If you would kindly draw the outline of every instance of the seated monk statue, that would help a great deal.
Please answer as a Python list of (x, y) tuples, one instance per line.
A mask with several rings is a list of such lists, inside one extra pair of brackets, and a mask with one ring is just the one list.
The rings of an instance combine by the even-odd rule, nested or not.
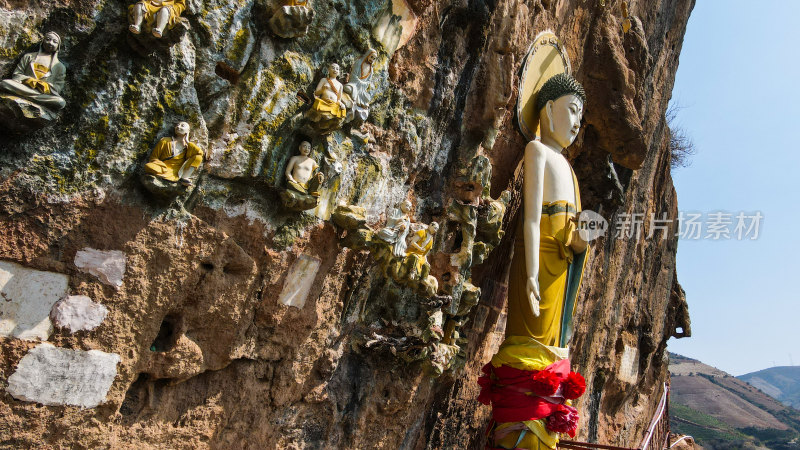
[(337, 80), (340, 70), (339, 65), (335, 63), (331, 63), (328, 67), (328, 77), (320, 80), (314, 92), (315, 100), (311, 107), (306, 113), (306, 117), (313, 122), (320, 122), (334, 120), (343, 121), (346, 115), (346, 106), (342, 100), (343, 88), (342, 83)]
[(26, 54), (21, 58), (13, 73), (12, 78), (0, 81), (0, 92), (20, 97), (50, 110), (57, 111), (63, 109), (66, 103), (59, 93), (63, 90), (66, 71), (63, 64), (59, 62), (57, 55), (61, 40), (58, 34), (52, 31), (45, 34), (44, 38), (40, 45), (39, 51)]
[(150, 27), (152, 35), (156, 38), (162, 38), (165, 29), (173, 29), (179, 22), (181, 13), (186, 9), (186, 0), (142, 0), (134, 4), (129, 6), (129, 31), (134, 34), (140, 34), (143, 22), (148, 29)]
[(352, 104), (347, 112), (347, 121), (359, 120), (363, 122), (367, 120), (369, 113), (369, 106), (372, 99), (371, 85), (374, 72), (374, 64), (378, 54), (376, 50), (369, 48), (360, 59), (355, 62), (352, 69), (349, 81), (344, 88), (344, 92), (352, 99)]
[[(556, 448), (560, 432), (575, 437), (579, 413), (568, 401), (579, 397), (585, 390), (585, 382), (579, 374), (570, 371), (567, 343), (571, 332), (575, 300), (582, 273), (588, 242), (583, 239), (576, 225), (581, 207), (577, 179), (563, 152), (578, 136), (586, 98), (583, 88), (571, 75), (560, 73), (545, 81), (535, 101), (542, 136), (526, 144), (523, 162), (523, 208), (517, 230), (508, 284), (508, 308), (505, 339), (491, 361), (483, 370), (485, 374), (479, 381), (483, 389), (479, 400), (485, 404), (492, 403), (494, 424), (490, 430), (489, 445), (493, 447), (537, 449)], [(536, 382), (515, 384), (520, 380), (532, 380)]]
[(181, 122), (176, 125), (174, 138), (166, 137), (160, 140), (152, 152), (148, 161), (145, 165), (146, 173), (174, 182), (178, 182), (187, 187), (192, 185), (190, 178), (194, 172), (200, 165), (203, 159), (203, 152), (197, 145), (189, 141), (190, 125), (185, 122)]
[(412, 264), (413, 271), (408, 278), (423, 280), (427, 278), (430, 272), (430, 266), (427, 260), (427, 256), (433, 247), (435, 236), (439, 229), (438, 222), (433, 222), (425, 228), (419, 230), (410, 238), (407, 249), (407, 257)]
[(315, 197), (319, 196), (319, 188), (324, 180), (324, 175), (319, 171), (319, 167), (316, 161), (309, 156), (311, 151), (311, 144), (307, 141), (302, 141), (299, 147), (300, 155), (293, 156), (288, 162), (285, 174), (289, 188), (303, 194)]

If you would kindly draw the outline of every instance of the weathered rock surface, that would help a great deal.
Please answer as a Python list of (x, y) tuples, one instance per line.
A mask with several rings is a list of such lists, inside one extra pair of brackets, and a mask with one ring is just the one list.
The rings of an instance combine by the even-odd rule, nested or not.
[(0, 309), (0, 336), (29, 340), (44, 340), (48, 339), (52, 330), (52, 324), (49, 318), (49, 313), (55, 303), (67, 293), (68, 283), (68, 277), (63, 274), (29, 269), (14, 263), (0, 260)]
[(56, 326), (69, 329), (72, 333), (83, 330), (89, 331), (92, 330), (101, 324), (108, 313), (107, 308), (94, 302), (87, 296), (77, 295), (79, 296), (68, 296), (58, 301), (53, 307), (50, 313), (50, 317), (52, 321)]
[(41, 343), (28, 352), (19, 363), (16, 370), (8, 379), (7, 392), (16, 399), (48, 405), (70, 405), (85, 408), (93, 408), (104, 401), (111, 385), (117, 374), (117, 365), (120, 359), (118, 355), (94, 350), (85, 351), (57, 348), (51, 344)]
[[(588, 99), (583, 128), (571, 153), (584, 205), (608, 218), (630, 212), (676, 215), (665, 115), (692, 0), (631, 1), (634, 27), (622, 35), (617, 2), (548, 1), (316, 0), (309, 33), (292, 39), (274, 37), (267, 22), (277, 1), (190, 1), (184, 15), (190, 26), (177, 40), (140, 56), (128, 42), (125, 5), (105, 0), (79, 0), (70, 2), (0, 3), (0, 26), (6, 32), (0, 67), (7, 76), (18, 54), (34, 47), (44, 29), (56, 29), (65, 39), (60, 58), (67, 66), (66, 108), (57, 123), (34, 134), (0, 139), (0, 258), (34, 269), (69, 274), (69, 293), (88, 296), (110, 310), (101, 327), (73, 334), (58, 329), (50, 339), (61, 348), (101, 349), (119, 355), (118, 371), (102, 404), (94, 408), (40, 406), (0, 394), (0, 444), (14, 447), (303, 448), (482, 448), (489, 410), (477, 402), (479, 371), (503, 339), (506, 274), (519, 198), (515, 172), (525, 144), (512, 125), (518, 67), (533, 35), (550, 27), (565, 41), (576, 76), (586, 86)], [(574, 363), (587, 379), (588, 392), (577, 405), (583, 414), (579, 438), (610, 444), (636, 446), (652, 416), (666, 375), (666, 340), (689, 326), (685, 303), (675, 272), (676, 239), (669, 232), (667, 239), (631, 239), (610, 235), (596, 243), (589, 258), (571, 344)], [(286, 211), (279, 203), (286, 165), (304, 135), (303, 113), (325, 63), (337, 61), (345, 73), (369, 45), (377, 49), (375, 94), (368, 121), (357, 134), (347, 126), (326, 136), (311, 136), (312, 152), (326, 178), (314, 213)], [(370, 237), (345, 233), (329, 219), (340, 203), (360, 214), (336, 221), (380, 228), (389, 207), (410, 196), (414, 201), (414, 222), (443, 224), (430, 258), (444, 289), (468, 280), (450, 266), (485, 258), (473, 271), (462, 295), (427, 298), (385, 279), (374, 259), (359, 248), (340, 248), (340, 239), (356, 241)], [(166, 204), (154, 201), (138, 180), (149, 151), (181, 119), (192, 124), (194, 142), (211, 152), (192, 189)], [(514, 187), (501, 231), (481, 224), (483, 211), (477, 206), (450, 207), (464, 197), (455, 184), (478, 153), (491, 161), (491, 199)], [(76, 253), (84, 249), (116, 249), (127, 257), (122, 271), (89, 273), (76, 269)], [(9, 380), (33, 344), (17, 339), (1, 338), (0, 380)], [(506, 231), (497, 248), (486, 256), (472, 234)], [(399, 354), (408, 357), (416, 349), (445, 372), (438, 378)], [(415, 343), (449, 331), (453, 340), (426, 347)]]

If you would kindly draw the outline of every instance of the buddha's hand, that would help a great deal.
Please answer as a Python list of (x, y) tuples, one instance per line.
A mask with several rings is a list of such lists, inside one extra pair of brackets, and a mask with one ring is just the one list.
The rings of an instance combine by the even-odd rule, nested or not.
[(581, 233), (582, 230), (578, 229), (574, 229), (572, 233), (569, 243), (570, 248), (576, 253), (581, 253), (586, 250), (591, 239), (587, 240), (583, 238), (586, 233)]
[(538, 317), (540, 313), (540, 308), (539, 306), (540, 300), (538, 277), (529, 277), (527, 283), (527, 292), (530, 305), (534, 316)]

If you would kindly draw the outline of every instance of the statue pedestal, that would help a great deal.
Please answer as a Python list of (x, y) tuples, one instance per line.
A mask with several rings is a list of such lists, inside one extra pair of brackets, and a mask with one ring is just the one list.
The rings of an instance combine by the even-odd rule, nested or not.
[(278, 8), (268, 22), (271, 30), (278, 36), (285, 38), (292, 38), (302, 36), (306, 34), (315, 12), (307, 6), (283, 6)]
[(17, 133), (21, 134), (37, 130), (51, 124), (58, 119), (58, 114), (37, 104), (20, 97), (8, 94), (0, 95), (0, 125), (13, 133)]
[(165, 30), (161, 38), (157, 38), (152, 35), (152, 29), (143, 25), (139, 34), (134, 34), (127, 30), (128, 42), (132, 49), (142, 57), (146, 57), (160, 49), (167, 50), (174, 45), (179, 42), (191, 27), (187, 19), (182, 17), (174, 28)]
[(149, 174), (144, 173), (141, 177), (142, 184), (148, 191), (161, 200), (171, 200), (180, 195), (186, 193), (191, 186), (185, 186), (178, 182), (171, 181)]
[(316, 207), (318, 203), (318, 197), (300, 193), (292, 190), (287, 189), (281, 192), (280, 195), (283, 205), (288, 209), (294, 211), (304, 211), (312, 209)]

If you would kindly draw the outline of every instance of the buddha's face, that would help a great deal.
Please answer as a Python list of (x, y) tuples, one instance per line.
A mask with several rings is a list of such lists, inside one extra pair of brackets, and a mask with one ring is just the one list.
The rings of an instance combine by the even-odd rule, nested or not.
[(338, 65), (339, 64), (335, 64), (335, 63), (330, 65), (328, 70), (329, 78), (337, 78), (340, 73), (340, 69)]
[(433, 234), (434, 234), (438, 232), (439, 228), (439, 226), (437, 222), (433, 222), (429, 225), (428, 230)]
[(188, 134), (190, 130), (190, 125), (186, 122), (180, 122), (176, 125), (175, 129), (175, 133), (180, 136), (183, 136)]
[(56, 33), (50, 32), (44, 36), (42, 43), (42, 50), (48, 53), (53, 53), (57, 51), (59, 46), (60, 40), (59, 36)]
[(404, 200), (404, 201), (400, 203), (399, 207), (402, 212), (404, 213), (408, 213), (411, 209), (411, 202), (408, 200)]
[(373, 64), (377, 57), (377, 52), (373, 51), (371, 52), (370, 52), (365, 61), (370, 64)]
[(573, 94), (569, 94), (561, 97), (554, 101), (549, 102), (547, 107), (551, 122), (552, 128), (552, 138), (560, 147), (565, 148), (572, 144), (576, 137), (579, 131), (583, 112), (583, 102), (580, 98)]
[(300, 154), (304, 156), (308, 156), (309, 155), (311, 150), (311, 146), (309, 142), (305, 141), (304, 141), (299, 145), (299, 150)]

